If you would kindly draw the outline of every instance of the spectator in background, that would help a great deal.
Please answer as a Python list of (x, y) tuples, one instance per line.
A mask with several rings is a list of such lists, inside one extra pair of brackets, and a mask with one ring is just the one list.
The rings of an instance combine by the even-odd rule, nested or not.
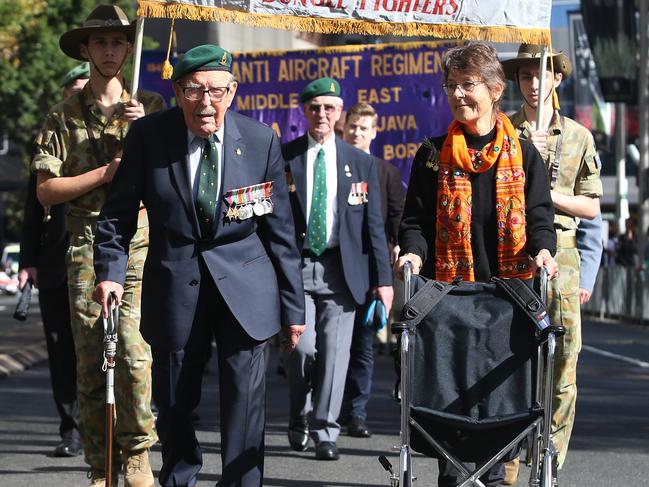
[[(367, 404), (370, 396), (374, 361), (373, 354), (373, 345), (374, 331), (363, 323), (369, 304), (374, 300), (370, 294), (365, 304), (357, 307), (350, 353), (350, 359), (346, 382), (341, 415), (341, 423), (346, 424), (348, 435), (356, 437), (371, 437), (371, 430), (366, 426), (367, 412)], [(381, 193), (381, 207), (387, 241), (392, 263), (396, 260), (399, 252), (397, 237), (405, 196), (399, 170), (391, 164), (375, 157)], [(366, 103), (356, 103), (347, 112), (342, 137), (344, 141), (369, 154), (372, 141), (376, 138), (378, 115), (372, 106)]]
[[(68, 247), (68, 237), (65, 228), (65, 204), (55, 205), (45, 208), (39, 204), (36, 194), (36, 175), (31, 173), (24, 208), (24, 216), (20, 246), (19, 271), (19, 288), (23, 289), (29, 278), (39, 290), (39, 303), (47, 346), (51, 385), (55, 405), (60, 418), (59, 429), (61, 440), (54, 449), (54, 457), (72, 457), (81, 454), (80, 436), (77, 422), (76, 375), (76, 357), (71, 329), (67, 282), (67, 271), (65, 258)], [(89, 78), (89, 63), (82, 63), (70, 70), (60, 81), (63, 100), (82, 90)]]
[(609, 221), (608, 237), (606, 243), (604, 257), (604, 265), (607, 267), (614, 267), (616, 264), (617, 235), (617, 226), (615, 221)]
[(649, 226), (646, 231), (647, 239), (645, 243), (644, 254), (644, 264), (645, 268), (649, 268)]
[(637, 267), (639, 263), (637, 254), (636, 227), (636, 220), (632, 217), (628, 217), (625, 222), (625, 232), (618, 236), (616, 247), (616, 264), (627, 267)]

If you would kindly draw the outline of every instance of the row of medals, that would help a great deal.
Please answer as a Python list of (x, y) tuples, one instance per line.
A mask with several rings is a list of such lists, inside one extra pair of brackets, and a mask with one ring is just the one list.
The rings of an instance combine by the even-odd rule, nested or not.
[(231, 220), (235, 219), (242, 220), (250, 219), (253, 215), (261, 216), (272, 213), (273, 207), (271, 199), (257, 200), (253, 203), (249, 203), (237, 206), (230, 206), (225, 216)]

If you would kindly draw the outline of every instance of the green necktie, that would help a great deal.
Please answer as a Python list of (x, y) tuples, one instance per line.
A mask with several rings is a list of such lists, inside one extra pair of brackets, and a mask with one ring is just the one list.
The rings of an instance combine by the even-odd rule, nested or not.
[(218, 176), (219, 170), (217, 149), (215, 136), (211, 135), (205, 142), (203, 153), (199, 166), (199, 174), (198, 191), (196, 201), (196, 209), (200, 225), (202, 237), (207, 237), (211, 235), (213, 230), (213, 224), (217, 200), (217, 192)]
[(322, 254), (327, 247), (326, 230), (327, 187), (326, 184), (326, 166), (324, 154), (324, 150), (321, 148), (318, 153), (315, 161), (314, 170), (314, 177), (309, 222), (308, 228), (310, 248), (313, 253), (318, 256)]

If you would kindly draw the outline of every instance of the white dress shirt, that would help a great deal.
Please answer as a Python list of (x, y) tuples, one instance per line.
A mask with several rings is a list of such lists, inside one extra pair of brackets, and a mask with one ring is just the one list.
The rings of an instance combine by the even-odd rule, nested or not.
[[(197, 177), (201, 159), (203, 155), (206, 139), (196, 135), (188, 129), (187, 132), (188, 148), (189, 170), (191, 188), (194, 201), (196, 200), (198, 189), (199, 178)], [(222, 126), (215, 134), (215, 143), (217, 151), (218, 163), (219, 170), (218, 172), (216, 200), (219, 200), (223, 169), (223, 147), (224, 127)]]
[[(315, 160), (320, 149), (324, 150), (325, 161), (326, 165), (326, 184), (327, 188), (326, 209), (326, 225), (327, 247), (331, 248), (339, 245), (338, 225), (337, 224), (338, 215), (337, 198), (337, 159), (335, 139), (333, 135), (326, 140), (324, 144), (320, 145), (308, 133), (308, 145), (306, 169), (307, 194), (306, 214), (307, 228), (308, 226), (311, 204), (314, 179)], [(307, 241), (304, 246), (308, 248), (308, 230), (307, 232)]]

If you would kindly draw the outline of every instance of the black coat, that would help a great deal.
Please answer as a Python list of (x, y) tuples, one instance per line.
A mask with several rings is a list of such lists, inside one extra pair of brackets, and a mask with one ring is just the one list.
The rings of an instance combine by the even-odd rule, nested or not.
[(66, 204), (55, 205), (50, 208), (50, 218), (48, 222), (44, 222), (44, 210), (37, 198), (36, 191), (36, 175), (31, 173), (24, 207), (24, 217), (20, 243), (19, 268), (36, 267), (38, 272), (38, 288), (43, 289), (56, 289), (67, 281), (67, 270), (65, 260), (68, 247), (68, 235), (65, 229)]
[(381, 159), (375, 158), (379, 176), (379, 181), (381, 192), (381, 207), (385, 225), (387, 241), (393, 245), (397, 243), (398, 234), (405, 198), (405, 193), (401, 178), (401, 173), (395, 166)]
[[(425, 276), (435, 278), (435, 253), (437, 190), (437, 172), (426, 165), (428, 150), (420, 147), (414, 159), (399, 235), (401, 254), (414, 253), (420, 256), (424, 262), (421, 274)], [(542, 249), (548, 249), (553, 255), (556, 251), (556, 233), (554, 229), (554, 211), (546, 169), (539, 153), (533, 145), (521, 139), (523, 167), (526, 176), (525, 187), (527, 253), (533, 257)], [(492, 276), (498, 276), (497, 252), (496, 199), (495, 164), (487, 172), (471, 174), (472, 198), (472, 210), (471, 231), (475, 281), (488, 282)], [(480, 137), (466, 135), (467, 145), (479, 151), (495, 137), (495, 129), (490, 134)], [(445, 136), (432, 139), (436, 149), (441, 150)]]

